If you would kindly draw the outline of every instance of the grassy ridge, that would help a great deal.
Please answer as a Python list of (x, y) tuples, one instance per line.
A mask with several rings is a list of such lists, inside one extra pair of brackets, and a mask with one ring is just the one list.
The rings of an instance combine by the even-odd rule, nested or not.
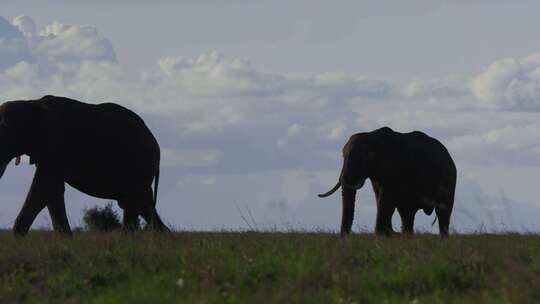
[(145, 232), (132, 237), (114, 233), (105, 234), (77, 233), (71, 241), (47, 232), (32, 232), (26, 239), (16, 239), (8, 232), (0, 234), (0, 303), (26, 302), (31, 303), (175, 303), (353, 303), (531, 303), (540, 301), (540, 237), (513, 235), (487, 236), (453, 236), (445, 241), (435, 236), (421, 235), (410, 238), (377, 238), (372, 235), (354, 235), (346, 241), (328, 234), (276, 233), (178, 233), (170, 235), (153, 235)]

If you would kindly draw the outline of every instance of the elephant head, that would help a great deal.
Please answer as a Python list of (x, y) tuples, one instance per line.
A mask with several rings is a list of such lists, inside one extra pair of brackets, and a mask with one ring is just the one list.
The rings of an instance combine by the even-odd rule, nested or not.
[(323, 194), (317, 195), (320, 197), (326, 197), (331, 195), (341, 187), (342, 189), (342, 211), (341, 234), (345, 235), (350, 233), (354, 215), (354, 208), (356, 191), (364, 185), (366, 179), (370, 177), (370, 169), (374, 154), (373, 147), (370, 143), (369, 137), (367, 133), (359, 133), (350, 137), (350, 138), (343, 148), (342, 152), (343, 156), (343, 164), (340, 176), (336, 185), (329, 191)]
[(38, 142), (42, 139), (41, 135), (43, 126), (41, 125), (43, 114), (43, 110), (37, 102), (21, 101), (12, 101), (4, 103), (0, 107), (0, 177), (2, 177), (9, 162), (15, 157), (18, 166), (21, 154), (35, 155)]

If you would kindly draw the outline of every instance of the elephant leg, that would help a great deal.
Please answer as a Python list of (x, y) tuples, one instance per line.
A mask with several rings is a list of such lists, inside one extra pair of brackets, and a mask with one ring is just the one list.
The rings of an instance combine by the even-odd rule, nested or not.
[(62, 196), (50, 201), (47, 205), (52, 222), (54, 230), (61, 233), (66, 234), (71, 236), (71, 230), (67, 216), (66, 212), (65, 203), (63, 195)]
[(382, 197), (378, 204), (377, 209), (377, 214), (375, 232), (379, 235), (383, 235), (390, 236), (394, 232), (392, 228), (392, 216), (395, 211), (395, 207), (382, 199)]
[[(14, 224), (13, 231), (15, 235), (22, 236), (26, 235), (37, 215), (45, 208), (46, 204), (45, 200), (39, 194), (37, 190), (31, 189), (36, 187), (32, 187), (28, 193), (25, 201), (16, 219)], [(32, 186), (35, 184), (33, 182)]]
[(159, 231), (169, 231), (169, 230), (159, 217), (155, 208), (152, 189), (149, 186), (149, 188), (141, 192), (135, 194), (131, 194), (127, 197), (118, 202), (119, 204), (124, 211), (124, 217), (123, 221), (124, 229), (128, 231), (133, 231), (137, 226), (137, 220), (139, 215), (142, 215), (144, 219), (152, 230)]
[[(54, 198), (61, 197), (62, 208), (64, 208), (64, 215), (66, 223), (68, 218), (65, 215), (65, 208), (63, 200), (64, 188), (64, 182), (53, 175), (49, 175), (47, 170), (42, 167), (37, 167), (31, 186), (21, 210), (16, 218), (13, 230), (16, 235), (25, 235), (28, 231), (36, 217), (47, 205), (47, 202)], [(61, 216), (57, 216), (57, 212), (58, 208), (53, 207), (54, 218), (60, 220)], [(69, 232), (66, 230), (58, 230), (56, 231)]]
[(153, 199), (153, 193), (151, 189), (148, 189), (145, 193), (145, 195), (140, 197), (141, 201), (140, 206), (141, 204), (141, 214), (143, 218), (146, 222), (150, 229), (154, 231), (164, 232), (168, 232), (170, 231), (167, 226), (163, 223), (156, 210), (155, 205)]
[(162, 232), (170, 232), (169, 228), (163, 223), (156, 210), (154, 207), (145, 206), (143, 209), (142, 215), (144, 219), (152, 230)]
[(402, 233), (411, 235), (414, 234), (414, 219), (416, 211), (417, 210), (405, 209), (398, 209), (401, 219), (401, 223), (402, 223), (401, 227)]
[(439, 232), (441, 237), (448, 237), (449, 229), (450, 217), (451, 213), (451, 209), (447, 208), (437, 207), (435, 210), (439, 224)]
[(139, 209), (134, 206), (129, 206), (125, 208), (124, 207), (123, 222), (123, 227), (124, 231), (130, 232), (134, 232), (137, 229), (138, 225)]
[(376, 199), (376, 201), (378, 202), (380, 201), (380, 197), (381, 191), (380, 186), (376, 184), (376, 183), (372, 181), (371, 184), (372, 182), (372, 186)]

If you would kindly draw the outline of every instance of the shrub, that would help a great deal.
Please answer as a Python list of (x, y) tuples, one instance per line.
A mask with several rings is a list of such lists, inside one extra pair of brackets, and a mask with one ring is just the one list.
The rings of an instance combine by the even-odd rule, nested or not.
[(106, 232), (121, 228), (122, 226), (121, 222), (117, 213), (113, 208), (112, 203), (108, 203), (106, 206), (101, 208), (96, 206), (88, 209), (84, 210), (83, 222), (86, 230), (91, 231), (97, 231)]

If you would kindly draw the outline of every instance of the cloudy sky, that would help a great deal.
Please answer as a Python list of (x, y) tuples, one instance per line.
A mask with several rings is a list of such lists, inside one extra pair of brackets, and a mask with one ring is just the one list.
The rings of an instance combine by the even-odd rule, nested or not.
[[(341, 163), (340, 149), (351, 134), (386, 126), (402, 132), (421, 130), (443, 141), (457, 162), (459, 175), (453, 225), (458, 232), (487, 229), (540, 230), (540, 199), (540, 40), (538, 36), (540, 3), (536, 1), (392, 1), (347, 1), (334, 2), (309, 0), (295, 1), (134, 1), (38, 1), (2, 0), (0, 11), (0, 101), (38, 98), (46, 94), (62, 95), (93, 103), (113, 100), (138, 112), (152, 129), (162, 147), (162, 171), (158, 209), (165, 221), (178, 229), (314, 229), (337, 230), (341, 216), (340, 195), (318, 200), (315, 194), (328, 190), (337, 180)], [(35, 168), (26, 162), (20, 167), (10, 166), (0, 183), (0, 227), (11, 227), (24, 199)], [(375, 207), (371, 186), (366, 185), (359, 195), (354, 230), (373, 230)], [(81, 224), (82, 209), (104, 202), (68, 188), (66, 200), (72, 227)], [(417, 213), (417, 227), (436, 232), (428, 223), (434, 218)], [(43, 212), (33, 227), (51, 226), (47, 212)], [(393, 226), (400, 227), (397, 214)]]

